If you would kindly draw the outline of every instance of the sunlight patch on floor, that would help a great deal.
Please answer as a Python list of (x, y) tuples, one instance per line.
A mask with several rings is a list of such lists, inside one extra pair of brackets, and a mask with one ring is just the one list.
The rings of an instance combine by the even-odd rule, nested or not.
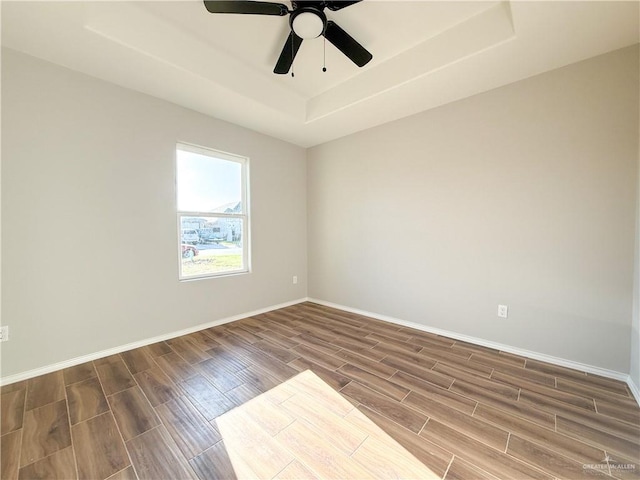
[(230, 460), (239, 479), (391, 479), (440, 479), (436, 475), (338, 393), (312, 372), (307, 370), (261, 395), (219, 417), (216, 421)]

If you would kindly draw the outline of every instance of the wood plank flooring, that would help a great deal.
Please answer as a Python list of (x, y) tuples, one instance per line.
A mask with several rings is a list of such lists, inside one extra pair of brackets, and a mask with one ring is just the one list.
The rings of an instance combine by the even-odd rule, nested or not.
[[(370, 425), (376, 425), (432, 473), (443, 479), (604, 478), (640, 478), (640, 410), (624, 383), (482, 347), (310, 303), (303, 303), (2, 387), (0, 405), (0, 478), (5, 479), (201, 479), (234, 478), (243, 472), (261, 478), (344, 478), (348, 476), (391, 478), (401, 450), (383, 447)], [(295, 398), (285, 383), (308, 369), (323, 382), (308, 384), (308, 403)], [(230, 429), (256, 448), (250, 462), (234, 449), (235, 437), (225, 438), (219, 427), (230, 428), (226, 418), (234, 418)], [(259, 402), (245, 403), (258, 396), (283, 407), (275, 413)], [(346, 473), (347, 462), (334, 460), (345, 454), (363, 469)], [(335, 428), (331, 443), (318, 433), (324, 428)], [(260, 447), (276, 440), (278, 445), (269, 456)], [(323, 388), (330, 388), (345, 401), (332, 400)], [(243, 404), (248, 410), (247, 418), (233, 417)], [(327, 427), (331, 416), (338, 416), (346, 422)], [(255, 459), (260, 460), (265, 468), (255, 473)], [(307, 419), (306, 423), (291, 420), (299, 416)]]

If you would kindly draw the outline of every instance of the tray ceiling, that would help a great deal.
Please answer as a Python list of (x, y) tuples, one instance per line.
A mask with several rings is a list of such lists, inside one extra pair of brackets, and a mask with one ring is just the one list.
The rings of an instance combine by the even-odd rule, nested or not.
[[(126, 87), (304, 146), (311, 146), (469, 96), (639, 42), (639, 2), (534, 2), (524, 1), (498, 2), (364, 1), (344, 9), (326, 14), (372, 52), (374, 59), (362, 69), (353, 64), (322, 37), (304, 42), (294, 62), (295, 77), (271, 73), (289, 31), (288, 17), (209, 14), (201, 1), (188, 0), (171, 2), (138, 1), (134, 2), (2, 2), (2, 45)], [(321, 72), (325, 53), (327, 73)]]

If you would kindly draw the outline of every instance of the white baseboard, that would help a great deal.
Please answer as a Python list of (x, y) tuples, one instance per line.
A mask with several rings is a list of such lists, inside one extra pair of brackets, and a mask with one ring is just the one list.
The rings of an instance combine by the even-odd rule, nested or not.
[(12, 375), (0, 378), (0, 385), (6, 385), (77, 365), (87, 362), (133, 349), (185, 335), (208, 328), (228, 323), (252, 316), (257, 315), (307, 301), (307, 297), (275, 305), (249, 312), (221, 319), (180, 330), (115, 347), (53, 364)]
[(306, 297), (233, 316), (198, 325), (188, 328), (101, 351), (12, 375), (0, 378), (0, 386), (6, 385), (108, 356), (191, 333), (293, 305), (307, 301), (403, 326), (506, 352), (564, 367), (586, 372), (625, 382), (629, 387), (636, 401), (640, 406), (640, 388), (634, 383), (629, 374), (619, 372), (570, 360), (552, 356), (446, 330), (432, 327), (338, 304), (318, 299)]
[(611, 370), (566, 359), (503, 344), (442, 329), (430, 327), (425, 325), (403, 320), (388, 316), (362, 310), (309, 297), (308, 301), (333, 308), (373, 318), (395, 324), (431, 333), (506, 352), (560, 366), (585, 372), (621, 381), (627, 383), (636, 401), (640, 406), (640, 390), (633, 382), (629, 374)]
[(630, 375), (628, 377), (627, 384), (629, 387), (633, 396), (638, 404), (639, 406), (640, 404), (640, 388), (634, 382)]

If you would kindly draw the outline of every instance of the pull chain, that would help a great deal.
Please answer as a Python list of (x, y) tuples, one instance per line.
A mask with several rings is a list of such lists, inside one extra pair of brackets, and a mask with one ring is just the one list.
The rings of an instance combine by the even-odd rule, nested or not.
[(325, 72), (327, 71), (326, 66), (326, 37), (323, 36), (323, 66), (322, 71)]
[(295, 57), (294, 46), (294, 36), (292, 33), (291, 37), (291, 41), (292, 57), (291, 72), (291, 76), (292, 78), (295, 77), (294, 70), (294, 61)]

